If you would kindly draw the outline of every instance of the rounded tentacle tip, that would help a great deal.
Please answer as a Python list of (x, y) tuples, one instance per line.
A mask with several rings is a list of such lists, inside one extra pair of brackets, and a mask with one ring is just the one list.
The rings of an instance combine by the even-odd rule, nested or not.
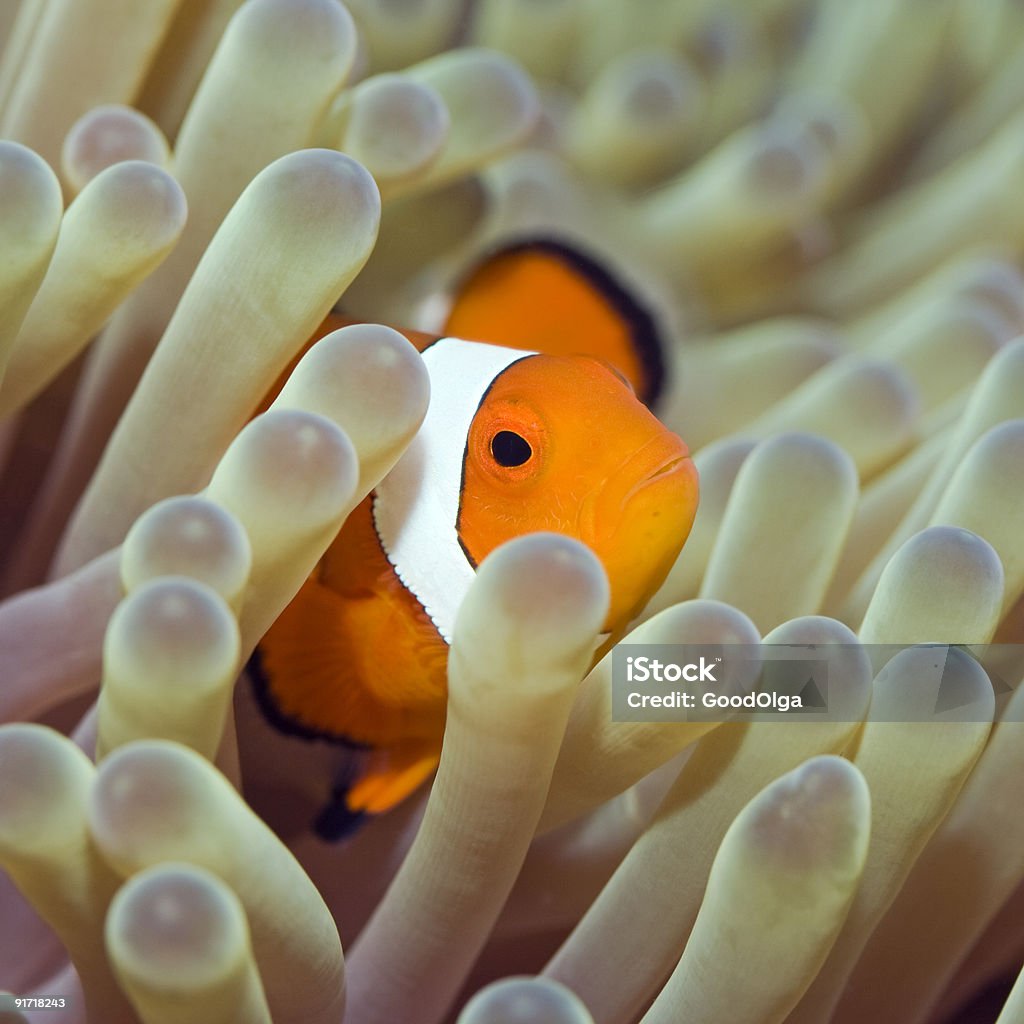
[(537, 89), (531, 77), (517, 61), (503, 53), (485, 48), (465, 49), (459, 56), (467, 62), (467, 66), (474, 67), (478, 76), (475, 84), (481, 90), (475, 102), (482, 102), (501, 112), (510, 125), (515, 124), (523, 135), (534, 126), (541, 113), (541, 107)]
[(148, 510), (133, 524), (122, 546), (120, 569), (125, 591), (130, 592), (150, 580), (165, 576), (188, 576), (205, 583), (230, 602), (236, 601), (247, 583), (252, 563), (252, 548), (247, 534), (237, 518), (216, 503), (200, 497), (176, 496), (159, 502)]
[(790, 124), (800, 133), (806, 133), (818, 143), (833, 164), (857, 157), (869, 142), (870, 134), (868, 122), (864, 112), (852, 96), (820, 87), (805, 89), (785, 94), (771, 113), (772, 119)]
[(210, 987), (239, 969), (249, 952), (249, 935), (244, 911), (238, 898), (216, 875), (191, 865), (167, 863), (142, 871), (130, 879), (115, 893), (106, 918), (105, 937), (108, 953), (118, 973), (130, 983), (170, 995), (176, 992), (186, 995)]
[(47, 845), (67, 834), (68, 822), (76, 816), (79, 804), (91, 779), (92, 767), (84, 753), (66, 738), (48, 727), (32, 723), (9, 723), (0, 728), (0, 852), (26, 853), (37, 844)]
[(979, 643), (988, 642), (997, 624), (1003, 599), (1005, 576), (999, 556), (990, 543), (971, 531), (956, 526), (932, 526), (918, 532), (902, 544), (885, 566), (861, 624), (860, 635), (864, 643), (907, 643), (946, 642)]
[[(231, 23), (232, 40), (242, 52), (271, 48), (286, 52), (293, 50), (301, 54), (304, 60), (341, 61), (349, 67), (356, 57), (358, 37), (356, 26), (346, 6), (336, 0), (249, 0)], [(311, 43), (316, 49), (311, 52)]]
[(870, 711), (870, 721), (920, 723), (946, 722), (973, 723), (987, 730), (995, 710), (995, 695), (991, 681), (985, 669), (971, 654), (954, 646), (926, 643), (902, 649), (886, 663), (876, 677)]
[(756, 128), (745, 165), (745, 171), (750, 187), (768, 197), (773, 197), (777, 200), (807, 200), (821, 195), (829, 174), (831, 160), (830, 153), (807, 124), (796, 120), (770, 118)]
[(160, 128), (146, 115), (130, 107), (114, 104), (105, 104), (91, 109), (76, 121), (65, 137), (61, 154), (61, 165), (64, 176), (75, 191), (79, 191), (103, 170), (124, 161), (144, 161), (164, 168), (170, 161), (169, 143)]
[(323, 416), (295, 409), (271, 410), (251, 421), (236, 439), (215, 472), (209, 488), (219, 501), (242, 516), (247, 524), (255, 524), (266, 518), (278, 531), (282, 513), (290, 509), (300, 523), (312, 524), (333, 522), (344, 510), (354, 494), (358, 480), (358, 458), (351, 441), (338, 426)]
[(919, 559), (947, 566), (953, 574), (958, 576), (964, 571), (979, 565), (987, 575), (1001, 576), (1001, 567), (994, 549), (982, 538), (970, 531), (956, 526), (936, 525), (923, 530), (913, 536), (902, 546), (903, 557)]
[(498, 51), (476, 47), (468, 47), (443, 54), (409, 71), (416, 79), (437, 88), (451, 114), (450, 148), (459, 155), (448, 152), (441, 157), (441, 163), (452, 161), (461, 166), (467, 154), (497, 153), (522, 141), (536, 125), (541, 115), (541, 103), (534, 83), (525, 70), (513, 59)]
[(593, 1017), (580, 998), (566, 986), (552, 979), (526, 976), (506, 978), (492, 983), (479, 991), (465, 1006), (457, 1019), (457, 1024), (535, 1024), (540, 1021), (546, 1024), (593, 1024)]
[(184, 191), (168, 171), (145, 160), (126, 160), (100, 170), (85, 186), (68, 213), (68, 217), (84, 215), (95, 221), (95, 229), (109, 236), (111, 246), (128, 257), (148, 254), (155, 249), (165, 249), (175, 242), (184, 228), (187, 217), (187, 203)]
[(811, 759), (767, 787), (749, 807), (749, 818), (744, 822), (747, 835), (759, 858), (789, 872), (830, 865), (847, 873), (859, 873), (866, 859), (870, 824), (870, 795), (867, 783), (858, 768), (843, 758), (830, 754)]
[(98, 767), (87, 810), (91, 836), (107, 861), (126, 875), (147, 864), (152, 851), (173, 848), (181, 853), (187, 850), (189, 862), (216, 861), (227, 842), (225, 835), (198, 828), (197, 819), (203, 818), (203, 810), (219, 803), (217, 794), (211, 790), (211, 782), (220, 777), (204, 758), (178, 743), (158, 740), (139, 740), (124, 745), (107, 756)]
[(627, 112), (637, 117), (653, 121), (664, 121), (674, 117), (695, 115), (699, 108), (703, 86), (698, 74), (685, 60), (663, 49), (633, 55), (634, 69), (626, 96)]
[(261, 171), (245, 192), (257, 192), (266, 199), (269, 216), (287, 222), (298, 216), (302, 224), (319, 223), (322, 231), (334, 228), (343, 232), (355, 242), (369, 234), (371, 245), (379, 227), (381, 204), (379, 190), (370, 172), (355, 159), (338, 151), (325, 149), (307, 149), (293, 152), (279, 158)]
[(590, 651), (606, 617), (610, 603), (610, 590), (606, 572), (595, 554), (577, 540), (554, 533), (534, 533), (514, 539), (495, 549), (482, 563), (456, 619), (454, 644), (458, 647), (476, 648), (479, 643), (493, 653), (492, 643), (511, 642), (522, 652), (519, 657), (546, 661), (578, 658), (581, 651)]
[(11, 140), (0, 140), (0, 216), (2, 220), (5, 246), (29, 247), (33, 250), (41, 246), (53, 245), (63, 212), (63, 198), (57, 177), (50, 165), (39, 155), (27, 147)]
[(314, 345), (298, 365), (282, 391), (279, 404), (286, 406), (293, 404), (328, 417), (339, 423), (351, 439), (363, 462), (371, 462), (397, 449), (413, 437), (426, 412), (430, 391), (429, 377), (423, 359), (405, 336), (395, 329), (377, 324), (364, 323), (349, 325), (327, 335)]
[(857, 469), (853, 460), (843, 447), (828, 438), (812, 433), (792, 431), (779, 434), (766, 440), (759, 446), (758, 457), (769, 465), (778, 476), (793, 483), (814, 478), (827, 478), (832, 480), (837, 491), (846, 494), (856, 494), (859, 485)]
[(179, 576), (154, 579), (139, 586), (114, 611), (107, 630), (103, 653), (107, 676), (134, 686), (144, 679), (148, 689), (187, 687), (199, 691), (218, 688), (236, 669), (240, 655), (240, 641), (237, 623), (225, 600), (213, 589), (202, 582)]
[(386, 179), (400, 178), (424, 169), (440, 154), (447, 140), (451, 125), (449, 112), (440, 95), (432, 87), (395, 74), (383, 74), (369, 79), (361, 88), (343, 133), (342, 148), (367, 165), (377, 178)]

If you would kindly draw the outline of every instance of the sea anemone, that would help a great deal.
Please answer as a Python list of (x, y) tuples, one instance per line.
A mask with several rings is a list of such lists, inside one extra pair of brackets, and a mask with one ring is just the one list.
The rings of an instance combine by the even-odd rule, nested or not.
[[(1024, 817), (1019, 813), (1024, 752), (1024, 206), (1020, 202), (1024, 12), (1013, 0), (746, 0), (347, 0), (11, 0), (0, 20), (0, 634), (0, 1020), (146, 1024), (201, 1021), (247, 1024), (631, 1024), (951, 1024), (1024, 1022)], [(584, 544), (553, 532), (518, 536), (482, 560), (453, 625), (444, 745), (436, 775), (411, 799), (337, 843), (312, 828), (352, 752), (278, 731), (262, 716), (244, 667), (354, 510), (389, 473), (417, 433), (429, 403), (426, 365), (399, 329), (437, 330), (468, 272), (496, 248), (541, 239), (576, 247), (634, 297), (662, 336), (665, 385), (652, 410), (691, 445), (701, 502), (686, 546), (624, 642), (720, 659), (735, 714), (628, 714), (621, 646), (593, 662), (611, 597), (603, 566)], [(744, 698), (793, 684), (823, 686), (827, 700), (800, 713), (742, 713)], [(338, 301), (352, 323), (303, 348)]]

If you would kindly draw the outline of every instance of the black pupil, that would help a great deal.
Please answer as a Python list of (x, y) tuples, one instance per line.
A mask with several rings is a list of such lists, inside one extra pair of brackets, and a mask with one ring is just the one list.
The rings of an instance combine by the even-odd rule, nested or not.
[(504, 467), (516, 467), (525, 464), (532, 455), (532, 450), (526, 439), (513, 431), (499, 431), (491, 441), (491, 453), (498, 464)]

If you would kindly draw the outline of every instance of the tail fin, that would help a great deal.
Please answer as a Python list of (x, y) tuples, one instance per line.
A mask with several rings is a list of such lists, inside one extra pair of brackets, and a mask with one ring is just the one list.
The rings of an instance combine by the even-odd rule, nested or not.
[(387, 812), (409, 797), (432, 775), (438, 764), (439, 754), (435, 745), (418, 743), (396, 748), (372, 751), (359, 758), (353, 770), (337, 781), (330, 801), (316, 817), (313, 826), (319, 836), (328, 841), (337, 841), (352, 835), (373, 816)]

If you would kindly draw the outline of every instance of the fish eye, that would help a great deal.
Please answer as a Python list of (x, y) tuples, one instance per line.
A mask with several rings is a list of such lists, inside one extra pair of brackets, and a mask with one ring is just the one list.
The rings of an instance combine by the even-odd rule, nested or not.
[(501, 430), (495, 434), (491, 441), (491, 455), (500, 466), (508, 468), (522, 466), (532, 457), (532, 449), (528, 441), (517, 433), (507, 430)]

